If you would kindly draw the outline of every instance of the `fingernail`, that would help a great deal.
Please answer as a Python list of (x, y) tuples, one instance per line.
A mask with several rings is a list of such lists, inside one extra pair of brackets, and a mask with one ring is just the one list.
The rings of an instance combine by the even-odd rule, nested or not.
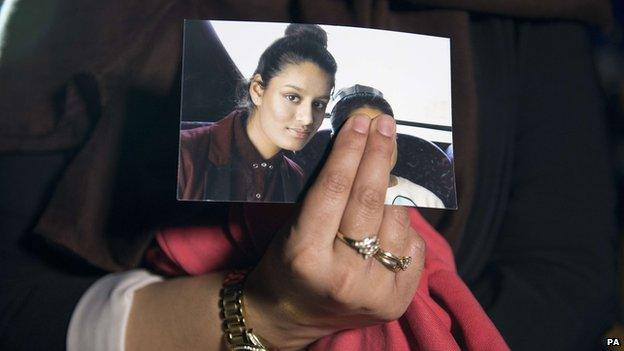
[(393, 118), (389, 116), (385, 115), (384, 115), (377, 117), (377, 121), (376, 126), (378, 131), (383, 135), (387, 137), (391, 137), (394, 135), (395, 127), (395, 122)]
[(370, 124), (370, 120), (367, 116), (357, 115), (358, 116), (354, 116), (354, 120), (352, 126), (353, 129), (357, 132), (361, 134), (367, 134), (369, 129)]

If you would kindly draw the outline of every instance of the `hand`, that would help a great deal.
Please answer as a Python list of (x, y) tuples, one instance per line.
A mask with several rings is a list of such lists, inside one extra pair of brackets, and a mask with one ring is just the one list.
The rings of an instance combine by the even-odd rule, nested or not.
[[(396, 206), (383, 206), (388, 183), (396, 127), (391, 116), (382, 115), (372, 120), (364, 115), (356, 115), (349, 119), (339, 133), (326, 163), (304, 200), (300, 211), (293, 224), (277, 236), (256, 269), (250, 273), (245, 286), (245, 300), (248, 326), (272, 345), (282, 350), (300, 349), (320, 338), (338, 331), (377, 324), (397, 319), (405, 312), (415, 292), (424, 263), (424, 242), (412, 228), (405, 208)], [(359, 240), (377, 234), (382, 248), (397, 255), (412, 257), (412, 264), (404, 271), (393, 273), (374, 258), (367, 259), (336, 237), (337, 231), (351, 238)]]

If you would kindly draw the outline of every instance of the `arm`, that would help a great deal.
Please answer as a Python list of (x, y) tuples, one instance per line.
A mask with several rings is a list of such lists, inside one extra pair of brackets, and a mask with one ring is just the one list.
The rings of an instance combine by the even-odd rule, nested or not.
[(218, 307), (219, 293), (223, 280), (223, 275), (219, 273), (200, 276), (178, 278), (149, 285), (135, 293), (126, 331), (126, 351), (143, 350), (189, 350), (193, 349), (216, 350), (225, 350)]
[[(403, 207), (384, 207), (383, 201), (390, 169), (389, 159), (393, 149), (394, 121), (390, 116), (382, 116), (372, 121), (366, 115), (349, 119), (338, 136), (326, 163), (304, 200), (298, 215), (276, 235), (267, 251), (245, 281), (244, 298), (246, 326), (265, 339), (268, 345), (284, 350), (300, 350), (321, 337), (343, 330), (379, 324), (397, 319), (404, 313), (413, 297), (424, 263), (424, 243), (411, 227), (407, 213)], [(126, 344), (129, 350), (154, 349), (219, 349), (221, 340), (220, 321), (216, 303), (223, 277), (217, 274), (177, 279), (151, 285), (137, 292), (128, 325)], [(338, 229), (347, 233), (379, 233), (379, 241), (389, 250), (413, 257), (414, 264), (399, 275), (373, 260), (366, 261), (359, 253), (336, 237)], [(367, 229), (369, 225), (380, 229)]]

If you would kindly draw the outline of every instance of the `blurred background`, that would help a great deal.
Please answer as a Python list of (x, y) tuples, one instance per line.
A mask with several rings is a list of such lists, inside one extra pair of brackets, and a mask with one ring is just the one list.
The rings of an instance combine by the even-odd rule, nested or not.
[[(620, 342), (624, 342), (624, 300), (624, 244), (624, 187), (624, 0), (613, 0), (614, 26), (607, 32), (596, 31), (593, 35), (593, 40), (595, 47), (595, 58), (596, 68), (601, 79), (602, 86), (607, 97), (607, 108), (611, 140), (611, 151), (619, 198), (618, 206), (620, 235), (620, 301), (619, 322), (611, 331), (609, 337), (618, 337)], [(621, 347), (614, 346), (611, 350), (620, 350)]]

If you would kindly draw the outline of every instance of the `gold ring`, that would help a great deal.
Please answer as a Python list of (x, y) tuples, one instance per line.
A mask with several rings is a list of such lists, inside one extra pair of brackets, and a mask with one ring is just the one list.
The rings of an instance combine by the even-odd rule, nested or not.
[(387, 268), (395, 273), (401, 270), (403, 271), (407, 270), (408, 266), (410, 265), (412, 260), (410, 256), (397, 256), (387, 251), (381, 250), (383, 249), (379, 249), (375, 252), (374, 257)]
[(357, 240), (346, 236), (339, 232), (336, 233), (337, 238), (364, 256), (364, 259), (367, 259), (372, 256), (376, 254), (379, 250), (379, 242), (377, 236), (372, 236), (366, 237), (361, 240)]

